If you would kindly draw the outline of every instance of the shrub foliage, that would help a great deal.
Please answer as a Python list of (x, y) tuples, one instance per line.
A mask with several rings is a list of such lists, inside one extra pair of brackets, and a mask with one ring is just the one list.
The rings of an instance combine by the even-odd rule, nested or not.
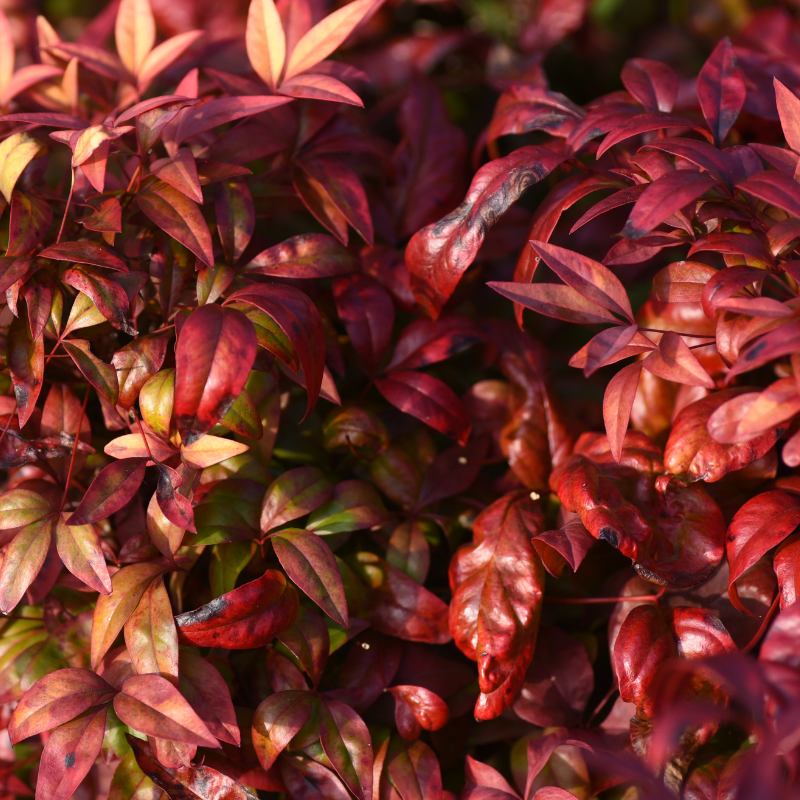
[[(252, 0), (234, 46), (222, 57), (211, 30), (162, 31), (147, 0), (124, 0), (102, 13), (82, 39), (65, 42), (43, 17), (36, 22), (38, 61), (16, 68), (12, 25), (0, 11), (0, 206), (3, 367), (0, 377), (0, 613), (0, 702), (9, 739), (0, 769), (4, 795), (123, 800), (246, 798), (273, 792), (299, 800), (514, 800), (792, 797), (798, 790), (800, 453), (800, 27), (785, 10), (767, 9), (715, 45), (694, 79), (646, 57), (626, 61), (619, 89), (581, 106), (548, 86), (541, 63), (550, 48), (580, 25), (586, 3), (541, 3), (519, 32), (517, 56), (504, 65), (484, 34), (453, 30), (459, 44), (413, 36), (369, 50), (392, 18), (377, 0), (355, 0), (325, 14), (310, 0)], [(451, 119), (443, 84), (422, 72), (455, 47), (471, 48), (500, 98), (472, 141)], [(341, 60), (330, 56), (353, 38), (360, 44)]]

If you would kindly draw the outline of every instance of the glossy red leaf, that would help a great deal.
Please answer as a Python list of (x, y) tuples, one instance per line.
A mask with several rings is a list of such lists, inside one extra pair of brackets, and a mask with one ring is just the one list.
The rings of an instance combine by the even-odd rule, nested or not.
[(723, 444), (713, 439), (709, 430), (709, 419), (716, 410), (729, 400), (742, 394), (746, 389), (739, 388), (716, 392), (683, 408), (676, 417), (665, 448), (664, 464), (667, 469), (674, 474), (690, 480), (717, 481), (730, 472), (744, 467), (762, 457), (770, 450), (784, 432), (781, 428), (774, 428), (756, 439), (738, 444)]
[(115, 369), (103, 361), (91, 352), (90, 342), (82, 339), (71, 339), (62, 342), (63, 348), (72, 359), (75, 365), (86, 379), (110, 404), (115, 405), (118, 399), (119, 391), (119, 383)]
[(447, 605), (435, 595), (416, 582), (406, 574), (372, 553), (360, 552), (348, 560), (369, 590), (369, 601), (364, 611), (373, 628), (378, 631), (410, 641), (440, 644), (450, 641), (451, 636), (447, 628)]
[(144, 478), (147, 457), (120, 459), (103, 468), (92, 483), (77, 508), (67, 521), (69, 526), (81, 526), (100, 521), (107, 518), (127, 504), (137, 492)]
[(303, 373), (303, 379), (308, 395), (307, 415), (314, 408), (322, 386), (325, 364), (325, 335), (323, 322), (318, 310), (307, 295), (293, 287), (279, 284), (249, 286), (232, 294), (228, 300), (249, 304), (263, 311), (272, 318), (294, 347)]
[(112, 586), (100, 539), (93, 525), (78, 526), (65, 523), (63, 515), (58, 518), (55, 529), (55, 539), (59, 557), (70, 572), (88, 586), (102, 594), (110, 594)]
[(55, 260), (107, 268), (115, 271), (124, 272), (128, 271), (126, 264), (116, 253), (101, 245), (89, 242), (63, 242), (46, 248), (39, 253), (37, 257), (49, 258)]
[(406, 252), (406, 263), (412, 275), (411, 286), (417, 300), (429, 316), (436, 317), (455, 289), (463, 274), (474, 260), (488, 230), (527, 188), (545, 177), (564, 160), (566, 156), (535, 146), (528, 146), (515, 151), (510, 155), (484, 165), (475, 176), (463, 203), (449, 215), (417, 232), (409, 243)]
[(217, 183), (215, 195), (215, 212), (218, 230), (227, 262), (230, 266), (237, 261), (247, 247), (253, 234), (255, 223), (255, 210), (252, 197), (246, 182), (240, 177)]
[(623, 235), (637, 240), (648, 234), (656, 227), (685, 206), (696, 200), (716, 185), (715, 179), (706, 174), (687, 170), (679, 170), (666, 173), (648, 185), (636, 201), (623, 230)]
[(577, 290), (570, 286), (544, 283), (526, 284), (514, 282), (487, 282), (488, 286), (520, 306), (532, 309), (544, 315), (569, 322), (576, 322), (586, 324), (609, 323), (619, 323), (618, 319), (605, 309), (588, 299)]
[(752, 566), (766, 553), (787, 538), (800, 523), (800, 496), (780, 489), (759, 494), (745, 502), (738, 510), (731, 521), (726, 538), (726, 552), (730, 566), (729, 591), (731, 602), (744, 613), (751, 614), (740, 601), (735, 582), (748, 569)]
[(369, 276), (357, 273), (349, 276), (336, 277), (333, 282), (333, 292), (338, 315), (346, 329), (352, 345), (362, 362), (367, 374), (373, 374), (377, 367), (390, 342), (394, 320), (394, 307), (390, 295), (379, 283)]
[(190, 148), (179, 148), (175, 154), (168, 158), (159, 159), (152, 163), (150, 171), (160, 179), (196, 202), (202, 204), (203, 198), (195, 160)]
[(112, 575), (112, 594), (102, 595), (97, 600), (93, 620), (91, 640), (91, 665), (96, 668), (114, 643), (124, 625), (136, 608), (145, 591), (155, 578), (164, 572), (164, 566), (148, 562), (143, 562), (127, 566)]
[(262, 577), (241, 586), (192, 611), (186, 612), (175, 617), (180, 643), (200, 647), (220, 647), (228, 649), (247, 649), (261, 647), (269, 643), (277, 633), (291, 626), (297, 613), (298, 601), (296, 590), (288, 583), (282, 573), (268, 569)]
[(477, 661), (481, 694), (475, 709), (476, 719), (490, 719), (497, 716), (511, 704), (520, 687), (534, 651), (542, 605), (544, 569), (531, 543), (531, 537), (542, 530), (542, 514), (525, 493), (511, 493), (492, 504), (476, 520), (473, 530), (473, 543), (460, 547), (450, 565), (450, 583), (453, 594), (450, 609), (449, 624), (455, 643), (470, 658)]
[(468, 317), (457, 314), (444, 314), (433, 320), (420, 317), (412, 321), (402, 332), (395, 346), (391, 361), (387, 366), (387, 370), (404, 369), (417, 369), (452, 357), (472, 346), (485, 341), (485, 336), (478, 326)]
[(348, 613), (344, 587), (334, 556), (327, 544), (317, 534), (305, 531), (288, 529), (277, 532), (270, 537), (275, 553), (290, 579), (332, 619), (342, 625), (348, 627)]
[(256, 355), (256, 340), (252, 325), (240, 311), (207, 304), (193, 312), (181, 329), (176, 350), (175, 414), (177, 423), (186, 444), (191, 444), (209, 431), (228, 410), (244, 386)]
[(619, 360), (619, 356), (626, 350), (638, 333), (638, 326), (633, 326), (609, 328), (599, 333), (589, 342), (581, 352), (585, 352), (584, 375), (588, 377), (602, 367)]
[(628, 432), (618, 461), (613, 455), (607, 438), (596, 434), (583, 434), (576, 444), (575, 452), (553, 472), (550, 482), (567, 509), (578, 513), (583, 523), (592, 535), (609, 543), (631, 559), (638, 572), (647, 580), (663, 585), (686, 587), (700, 583), (713, 573), (722, 558), (725, 526), (721, 511), (710, 497), (697, 485), (679, 486), (673, 481), (657, 487), (656, 478), (663, 470), (661, 451), (642, 433)]
[(715, 48), (701, 70), (697, 82), (697, 94), (703, 114), (716, 143), (719, 147), (735, 123), (744, 104), (746, 95), (746, 88), (733, 46), (726, 36)]
[(50, 204), (36, 194), (30, 193), (22, 193), (16, 189), (12, 195), (10, 215), (8, 226), (9, 237), (6, 255), (15, 257), (28, 255), (34, 247), (42, 241), (50, 229), (53, 219), (53, 212)]
[(385, 399), (400, 410), (417, 418), (436, 430), (457, 440), (463, 444), (467, 441), (471, 427), (471, 423), (460, 401), (448, 386), (439, 380), (427, 374), (405, 370), (390, 372), (375, 381), (375, 386)]
[(400, 685), (391, 687), (389, 690), (395, 698), (395, 716), (399, 732), (405, 738), (411, 740), (418, 738), (422, 729), (430, 731), (439, 730), (448, 722), (450, 715), (447, 705), (439, 696), (427, 689), (417, 686)]
[(23, 316), (14, 318), (9, 326), (6, 347), (6, 361), (8, 365), (17, 405), (17, 413), (20, 425), (24, 427), (33, 413), (42, 387), (44, 374), (44, 342), (42, 337), (33, 339), (28, 321)]
[(178, 677), (178, 648), (177, 633), (170, 601), (162, 576), (157, 576), (142, 593), (141, 598), (135, 609), (125, 623), (124, 632), (125, 643), (134, 669), (138, 674), (159, 674), (176, 686)]

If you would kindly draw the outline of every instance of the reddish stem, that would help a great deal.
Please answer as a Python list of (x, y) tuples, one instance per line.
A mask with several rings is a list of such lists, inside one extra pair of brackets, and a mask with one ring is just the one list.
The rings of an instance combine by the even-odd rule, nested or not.
[(155, 462), (146, 436), (143, 430), (142, 424), (136, 412), (135, 408), (131, 408), (131, 412), (138, 425), (140, 434), (143, 440), (146, 450), (148, 454), (149, 458)]
[(77, 425), (74, 442), (63, 494), (59, 513), (63, 512), (66, 502), (68, 494), (78, 446), (82, 423), (87, 405), (90, 391), (88, 387), (82, 404), (81, 411)]
[(740, 652), (744, 654), (749, 652), (758, 644), (779, 607), (780, 595), (779, 591), (765, 615), (763, 620), (758, 630), (755, 635), (750, 641)]
[(660, 333), (664, 334), (669, 333), (675, 333), (680, 336), (691, 338), (708, 338), (715, 339), (717, 335), (705, 335), (694, 333), (689, 333), (650, 328), (640, 327), (639, 330), (642, 331)]
[(564, 598), (546, 597), (544, 601), (554, 603), (572, 605), (585, 605), (602, 604), (624, 602), (657, 602), (661, 595), (659, 594), (651, 595), (624, 596), (593, 598)]
[(71, 169), (71, 184), (69, 194), (66, 202), (66, 206), (57, 238), (56, 244), (60, 243), (69, 210), (74, 189), (74, 184), (75, 170)]

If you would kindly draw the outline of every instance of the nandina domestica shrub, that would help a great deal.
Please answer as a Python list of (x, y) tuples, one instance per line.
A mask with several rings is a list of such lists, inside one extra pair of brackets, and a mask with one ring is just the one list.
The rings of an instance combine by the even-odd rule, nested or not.
[(604, 16), (626, 3), (493, 3), (467, 14), (454, 4), (253, 0), (245, 5), (123, 0), (103, 8), (78, 36), (74, 21), (0, 13), (0, 216), (3, 362), (0, 377), (0, 613), (0, 779), (4, 796), (129, 800), (247, 798), (277, 794), (296, 800), (604, 800), (795, 797), (800, 791), (800, 606), (796, 605), (800, 522), (800, 23), (787, 9), (728, 4), (727, 37), (702, 31), (690, 2), (682, 43), (703, 59), (630, 57), (606, 93), (582, 105), (554, 88), (570, 59), (604, 59)]

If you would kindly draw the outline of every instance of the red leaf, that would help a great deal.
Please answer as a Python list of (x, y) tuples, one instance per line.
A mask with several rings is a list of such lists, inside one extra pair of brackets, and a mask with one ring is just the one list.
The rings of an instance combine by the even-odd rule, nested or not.
[(278, 91), (281, 94), (296, 98), (304, 98), (336, 102), (341, 102), (352, 105), (363, 107), (363, 102), (347, 85), (335, 78), (327, 75), (306, 73), (291, 79), (282, 83)]
[(136, 194), (136, 201), (141, 211), (161, 229), (196, 255), (201, 261), (210, 266), (214, 264), (213, 248), (209, 228), (198, 206), (181, 191), (162, 181), (157, 181), (147, 191)]
[(778, 111), (785, 139), (790, 148), (800, 154), (800, 98), (782, 84), (778, 79), (773, 78)]
[(231, 266), (237, 261), (247, 247), (253, 234), (255, 223), (255, 210), (252, 197), (246, 182), (239, 178), (220, 181), (217, 185), (215, 197), (215, 211), (218, 231), (227, 262)]
[(22, 193), (17, 190), (12, 195), (10, 215), (8, 226), (8, 248), (5, 256), (25, 256), (45, 238), (53, 221), (53, 212), (50, 204), (36, 194), (30, 192)]
[(526, 189), (544, 178), (567, 157), (536, 146), (522, 148), (507, 156), (484, 165), (475, 176), (463, 203), (449, 215), (417, 232), (408, 244), (406, 251), (406, 262), (412, 277), (411, 286), (418, 301), (429, 316), (436, 317), (455, 289), (462, 275), (474, 260), (488, 230), (522, 194)]
[(357, 261), (335, 238), (326, 235), (313, 233), (295, 236), (260, 253), (247, 266), (247, 271), (268, 276), (301, 279), (323, 278), (352, 272), (357, 269)]
[(720, 146), (727, 134), (734, 124), (744, 104), (747, 92), (742, 74), (738, 66), (736, 55), (729, 38), (725, 37), (718, 44), (700, 71), (697, 82), (697, 93), (702, 111), (716, 144)]
[(325, 362), (325, 333), (322, 319), (316, 307), (307, 295), (293, 287), (279, 284), (249, 286), (234, 293), (229, 297), (228, 302), (236, 301), (246, 303), (262, 310), (272, 318), (294, 346), (303, 372), (303, 378), (308, 394), (307, 416), (314, 409), (322, 384)]
[(722, 556), (725, 526), (721, 511), (698, 485), (679, 486), (673, 481), (657, 487), (656, 478), (664, 470), (660, 451), (644, 433), (628, 432), (618, 461), (613, 455), (607, 437), (596, 434), (583, 434), (576, 444), (574, 454), (558, 466), (549, 479), (567, 510), (576, 512), (591, 534), (608, 542), (633, 561), (636, 569), (645, 579), (659, 584), (686, 587), (702, 582), (716, 569)]
[(151, 164), (151, 173), (157, 176), (162, 180), (196, 202), (202, 204), (203, 197), (194, 156), (189, 148), (181, 148), (170, 158), (159, 159)]
[(420, 74), (413, 73), (407, 95), (398, 113), (398, 126), (403, 137), (401, 144), (392, 157), (398, 176), (391, 195), (400, 238), (410, 236), (456, 206), (463, 193), (464, 183), (462, 178), (467, 154), (467, 141), (462, 130), (451, 122), (444, 99), (434, 83)]
[(317, 700), (311, 692), (299, 690), (289, 690), (275, 693), (262, 702), (257, 708), (253, 717), (252, 730), (253, 745), (262, 768), (269, 769), (294, 737), (306, 723), (316, 709)]
[(52, 798), (52, 800), (69, 800), (94, 764), (101, 749), (106, 724), (107, 708), (89, 711), (79, 718), (60, 727), (50, 735), (41, 756), (37, 781), (37, 796)]
[(175, 617), (180, 642), (197, 647), (219, 647), (229, 649), (248, 649), (261, 647), (269, 643), (277, 633), (291, 626), (297, 613), (298, 605), (297, 593), (282, 574), (274, 570), (267, 570), (262, 577), (241, 586), (217, 598), (207, 605)]
[(270, 536), (275, 553), (284, 569), (297, 586), (335, 621), (344, 626), (348, 627), (348, 613), (344, 587), (334, 556), (327, 544), (316, 534), (298, 530), (284, 530)]
[(205, 305), (193, 312), (181, 328), (176, 349), (175, 418), (185, 444), (191, 444), (209, 431), (228, 411), (243, 388), (255, 359), (257, 346), (253, 326), (241, 312), (214, 305)]
[(488, 286), (520, 306), (532, 309), (547, 316), (566, 321), (586, 324), (609, 323), (620, 323), (617, 318), (600, 306), (587, 299), (578, 291), (570, 286), (543, 283), (527, 284), (512, 282), (487, 282)]
[(737, 185), (738, 189), (785, 211), (796, 217), (800, 215), (800, 185), (791, 177), (781, 172), (770, 170), (752, 176)]
[(372, 772), (373, 760), (371, 739), (367, 727), (358, 715), (348, 706), (337, 700), (322, 696), (319, 703), (320, 724), (319, 733), (323, 751), (343, 781), (358, 800), (369, 800), (372, 796), (373, 777)]
[(207, 660), (186, 649), (180, 651), (179, 672), (179, 685), (180, 691), (214, 736), (220, 740), (238, 747), (241, 743), (241, 736), (229, 690), (222, 676)]
[(793, 493), (777, 490), (756, 495), (741, 506), (732, 519), (726, 538), (726, 553), (730, 564), (729, 593), (730, 599), (734, 606), (744, 613), (753, 614), (740, 602), (735, 582), (748, 569), (756, 563), (762, 556), (789, 536), (800, 523), (800, 496)]
[(63, 242), (49, 247), (39, 252), (37, 257), (48, 258), (59, 261), (64, 261), (111, 269), (122, 272), (128, 272), (128, 268), (123, 260), (112, 251), (107, 248), (97, 244), (88, 242)]
[(730, 472), (740, 469), (765, 455), (784, 432), (782, 428), (773, 429), (754, 440), (739, 444), (723, 444), (712, 439), (709, 429), (709, 420), (713, 413), (729, 400), (742, 394), (747, 389), (739, 388), (719, 391), (686, 406), (680, 411), (675, 419), (665, 449), (664, 466), (674, 474), (689, 480), (717, 481)]
[(679, 84), (679, 79), (676, 73), (668, 65), (661, 62), (637, 57), (626, 62), (621, 73), (621, 79), (626, 88), (644, 107), (646, 111), (651, 112), (659, 111), (667, 113), (671, 112), (678, 94)]
[[(295, 187), (312, 214), (345, 244), (347, 243), (347, 223), (351, 225), (368, 244), (373, 244), (373, 227), (372, 218), (365, 191), (357, 174), (342, 162), (334, 157), (319, 156), (313, 159), (307, 158), (298, 161), (295, 173)], [(331, 212), (324, 210), (330, 204), (334, 217), (340, 216), (344, 222), (343, 227), (327, 218)]]
[(616, 461), (620, 460), (636, 393), (638, 388), (642, 367), (641, 361), (622, 368), (609, 382), (604, 395), (603, 408), (604, 422), (612, 455)]
[(374, 629), (408, 641), (442, 644), (450, 641), (451, 636), (447, 629), (447, 607), (445, 603), (401, 571), (372, 553), (360, 552), (350, 559), (350, 563), (370, 589), (367, 616)]
[(439, 380), (427, 374), (411, 371), (394, 371), (375, 381), (375, 386), (385, 399), (400, 410), (417, 418), (444, 434), (456, 439), (463, 444), (467, 441), (471, 427), (471, 422), (460, 401), (448, 386)]
[(178, 743), (215, 748), (220, 746), (205, 724), (169, 680), (157, 674), (134, 675), (126, 681), (114, 699), (114, 710), (121, 720), (132, 728), (150, 736), (162, 738)]
[(630, 138), (659, 129), (686, 128), (702, 131), (705, 135), (705, 129), (699, 127), (689, 118), (673, 114), (657, 113), (644, 113), (629, 118), (620, 124), (613, 121), (609, 130), (613, 129), (598, 147), (597, 154), (598, 160), (611, 147)]
[(714, 382), (681, 336), (673, 332), (668, 332), (661, 337), (658, 350), (650, 353), (642, 362), (642, 366), (652, 373), (664, 379), (691, 386), (705, 387), (711, 389), (715, 388)]
[(448, 722), (450, 715), (447, 705), (438, 695), (422, 687), (403, 685), (389, 688), (396, 701), (395, 714), (399, 733), (406, 739), (411, 740), (419, 737), (421, 729), (432, 731), (439, 730)]
[(474, 345), (485, 341), (485, 336), (472, 319), (458, 314), (444, 314), (433, 320), (420, 317), (414, 320), (404, 329), (395, 346), (392, 359), (385, 369), (389, 370), (404, 369), (415, 369), (445, 360)]
[(208, 766), (181, 766), (177, 768), (165, 767), (159, 762), (148, 744), (130, 735), (126, 735), (127, 741), (133, 751), (138, 765), (142, 772), (170, 797), (176, 800), (216, 800), (223, 797), (227, 800), (257, 800), (256, 795), (229, 777)]
[(368, 276), (360, 274), (355, 274), (348, 276), (336, 277), (333, 282), (333, 291), (337, 312), (347, 331), (352, 345), (362, 360), (366, 371), (370, 375), (374, 373), (390, 342), (394, 320), (394, 307), (390, 296), (378, 282)]
[(476, 719), (490, 719), (496, 717), (511, 704), (522, 683), (534, 651), (542, 603), (544, 571), (540, 560), (530, 543), (531, 536), (539, 532), (542, 526), (541, 513), (524, 493), (511, 493), (492, 504), (475, 521), (472, 544), (461, 546), (450, 564), (450, 583), (453, 594), (449, 617), (450, 630), (457, 646), (469, 657), (477, 661), (481, 694), (475, 709)]
[(68, 668), (49, 673), (35, 683), (25, 694), (17, 705), (9, 723), (9, 735), (13, 744), (56, 727), (75, 718), (88, 709), (112, 698), (115, 690), (101, 677), (86, 669)]
[[(620, 360), (623, 352), (628, 353), (627, 349), (638, 332), (638, 325), (625, 326), (606, 329), (595, 336), (579, 353), (585, 354), (583, 371), (585, 376), (590, 376), (602, 367)], [(570, 364), (574, 366), (571, 360)]]
[(42, 387), (44, 375), (44, 337), (33, 339), (30, 327), (24, 315), (12, 319), (8, 331), (6, 346), (6, 356), (17, 405), (17, 411), (20, 427), (25, 426), (33, 413)]
[(578, 725), (594, 686), (594, 674), (585, 645), (579, 640), (562, 632), (557, 628), (550, 627), (541, 629), (538, 643), (518, 696), (513, 705), (514, 712), (529, 723), (542, 727)]
[(77, 508), (67, 521), (70, 526), (85, 525), (103, 520), (123, 507), (135, 496), (144, 478), (148, 457), (120, 459), (104, 467), (91, 484)]
[(636, 201), (623, 230), (623, 235), (635, 239), (640, 239), (682, 208), (697, 199), (717, 184), (716, 180), (707, 174), (685, 170), (677, 170), (664, 174), (648, 185), (644, 191)]

